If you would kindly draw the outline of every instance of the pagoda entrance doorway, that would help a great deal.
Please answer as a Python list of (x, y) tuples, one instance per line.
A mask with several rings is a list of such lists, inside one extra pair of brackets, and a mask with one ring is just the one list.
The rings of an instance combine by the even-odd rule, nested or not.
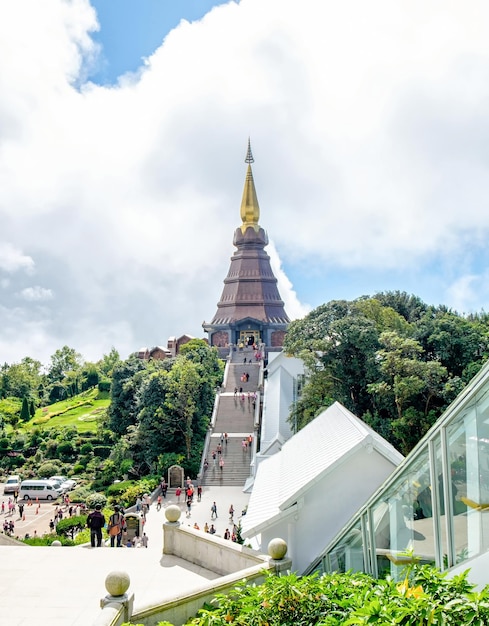
[(252, 330), (248, 329), (240, 331), (239, 344), (244, 344), (242, 345), (248, 346), (259, 345), (261, 341), (260, 336), (260, 332), (257, 330)]

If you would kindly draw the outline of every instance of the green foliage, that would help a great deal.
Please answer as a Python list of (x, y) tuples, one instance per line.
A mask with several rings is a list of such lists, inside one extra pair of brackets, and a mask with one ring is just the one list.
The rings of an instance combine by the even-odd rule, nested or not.
[(87, 516), (85, 515), (75, 516), (67, 517), (59, 521), (56, 525), (56, 532), (58, 535), (69, 536), (71, 537), (71, 529), (75, 532), (85, 528), (86, 524)]
[(78, 502), (88, 504), (89, 498), (92, 492), (88, 486), (79, 486), (70, 492), (70, 498), (72, 502)]
[(380, 626), (399, 624), (408, 626), (458, 624), (487, 624), (489, 619), (489, 586), (480, 592), (475, 592), (472, 585), (468, 583), (466, 574), (450, 579), (431, 566), (414, 566), (406, 575), (405, 580), (401, 584), (391, 580), (376, 580), (364, 574), (354, 573), (301, 577), (294, 574), (279, 577), (269, 574), (264, 583), (255, 587), (241, 582), (228, 595), (218, 594), (212, 604), (206, 606), (188, 623), (197, 626), (205, 626), (231, 624), (238, 626), (280, 626), (286, 624), (308, 626), (314, 624), (325, 626), (356, 625), (376, 623)]
[(59, 444), (57, 448), (57, 455), (61, 460), (68, 461), (72, 459), (75, 453), (75, 451), (72, 442), (66, 441)]
[(53, 534), (49, 534), (41, 537), (31, 537), (27, 539), (21, 540), (26, 544), (32, 546), (50, 546), (55, 540), (59, 541), (64, 546), (73, 546), (77, 544), (69, 538), (64, 536), (58, 536)]
[(72, 348), (65, 346), (63, 348), (56, 350), (54, 354), (51, 357), (51, 363), (49, 368), (48, 377), (51, 382), (60, 382), (64, 380), (69, 373), (78, 372), (81, 367), (82, 359), (81, 355)]
[(98, 386), (98, 390), (101, 392), (109, 393), (111, 389), (111, 384), (110, 380), (106, 379), (99, 381)]
[(94, 446), (93, 448), (93, 452), (94, 456), (104, 459), (108, 458), (110, 456), (111, 450), (111, 446), (104, 446), (98, 445), (100, 446)]
[(159, 481), (155, 478), (149, 478), (138, 481), (137, 483), (128, 486), (114, 501), (119, 503), (126, 507), (134, 505), (138, 497), (140, 497), (147, 493), (151, 493), (156, 487)]
[(38, 469), (37, 473), (40, 478), (48, 478), (54, 475), (59, 475), (61, 471), (60, 464), (48, 461), (41, 464)]
[(118, 434), (125, 434), (128, 426), (135, 424), (137, 417), (137, 397), (139, 386), (139, 380), (143, 379), (148, 367), (148, 363), (133, 356), (123, 362), (117, 363), (114, 368), (111, 389), (111, 402), (109, 410), (109, 424), (111, 429)]
[[(78, 531), (74, 538), (74, 544), (77, 545), (81, 545), (86, 544), (90, 542), (90, 529), (86, 528), (83, 529), (79, 531)], [(102, 528), (103, 540), (106, 538), (106, 530)]]
[(42, 366), (40, 362), (26, 356), (20, 363), (11, 365), (5, 364), (0, 368), (0, 398), (14, 397), (20, 400), (24, 397), (34, 396), (43, 379), (41, 372)]
[(80, 454), (85, 455), (89, 454), (93, 452), (93, 445), (90, 443), (86, 443), (82, 444), (79, 450), (80, 452)]
[(395, 446), (407, 454), (489, 356), (489, 328), (485, 314), (464, 318), (442, 306), (430, 307), (416, 297), (399, 292), (388, 292), (371, 298), (366, 296), (353, 301), (332, 301), (317, 308), (304, 318), (291, 323), (284, 344), (284, 351), (305, 360), (307, 375), (301, 394), (291, 410), (290, 421), (294, 428), (301, 428), (336, 399), (373, 426)]
[(115, 483), (109, 486), (106, 491), (107, 496), (117, 496), (121, 494), (134, 484), (134, 482), (129, 480), (121, 481), (122, 482)]
[(100, 371), (104, 376), (111, 377), (115, 366), (120, 362), (120, 356), (117, 350), (113, 346), (108, 355), (103, 355), (102, 360), (98, 361), (97, 366)]
[(21, 398), (9, 397), (0, 400), (0, 414), (3, 415), (5, 421), (12, 424), (14, 420), (18, 421), (18, 420), (22, 406), (22, 402)]
[(86, 504), (89, 509), (94, 509), (97, 504), (100, 504), (103, 509), (107, 503), (107, 498), (104, 494), (96, 492), (90, 492), (86, 499)]
[(26, 422), (30, 419), (29, 403), (27, 398), (28, 397), (24, 396), (22, 402), (22, 406), (20, 416), (21, 421)]

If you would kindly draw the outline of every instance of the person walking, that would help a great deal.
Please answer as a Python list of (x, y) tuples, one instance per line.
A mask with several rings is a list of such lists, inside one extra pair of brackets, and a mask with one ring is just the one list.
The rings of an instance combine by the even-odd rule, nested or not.
[(211, 519), (217, 519), (217, 506), (215, 500), (211, 506)]
[(234, 510), (233, 504), (231, 504), (229, 508), (229, 519), (232, 523), (233, 522)]
[[(96, 503), (94, 510), (88, 515), (87, 520), (87, 526), (90, 530), (90, 537), (91, 547), (102, 547), (102, 529), (105, 525), (105, 518), (101, 511), (101, 505)], [(54, 529), (54, 521), (53, 523), (53, 531)], [(51, 527), (51, 521), (50, 524)]]
[(148, 537), (144, 531), (143, 534), (141, 538), (141, 546), (145, 548), (148, 548)]
[(197, 490), (197, 501), (199, 502), (201, 501), (202, 493), (202, 486), (200, 485), (198, 485)]
[(221, 457), (219, 461), (219, 466), (221, 473), (222, 476), (224, 465), (224, 461), (222, 457)]
[(123, 515), (120, 511), (120, 507), (115, 505), (114, 509), (114, 513), (109, 517), (108, 527), (108, 531), (110, 538), (110, 543), (111, 547), (118, 546), (116, 547), (121, 547), (123, 529), (125, 528), (125, 519)]

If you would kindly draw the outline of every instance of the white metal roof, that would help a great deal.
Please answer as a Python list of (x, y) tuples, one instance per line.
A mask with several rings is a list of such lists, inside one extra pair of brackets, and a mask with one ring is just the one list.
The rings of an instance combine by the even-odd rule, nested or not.
[(251, 536), (272, 522), (275, 517), (283, 515), (287, 508), (294, 504), (303, 492), (307, 491), (323, 476), (341, 462), (342, 459), (360, 445), (370, 447), (378, 453), (387, 458), (396, 466), (402, 461), (403, 457), (395, 448), (361, 420), (339, 403), (335, 402), (284, 444), (281, 451), (260, 463), (257, 472), (247, 514), (242, 520), (243, 534)]

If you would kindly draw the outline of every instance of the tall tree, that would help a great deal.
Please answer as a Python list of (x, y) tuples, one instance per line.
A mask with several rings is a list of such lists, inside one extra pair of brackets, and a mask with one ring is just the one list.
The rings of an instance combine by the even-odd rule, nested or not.
[(103, 375), (108, 377), (112, 376), (114, 368), (117, 364), (121, 362), (120, 356), (118, 351), (113, 347), (112, 347), (108, 355), (104, 354), (101, 360), (97, 362), (97, 367)]
[(57, 350), (51, 357), (51, 362), (48, 371), (48, 377), (51, 382), (62, 382), (66, 377), (69, 372), (78, 372), (81, 368), (83, 361), (82, 356), (73, 349), (65, 345), (63, 348)]
[(22, 403), (20, 418), (21, 421), (25, 422), (29, 421), (30, 417), (29, 404), (27, 397), (24, 396)]
[(145, 375), (149, 375), (148, 368), (148, 362), (144, 361), (133, 356), (128, 359), (116, 365), (114, 369), (111, 388), (111, 403), (108, 410), (109, 424), (110, 428), (117, 434), (125, 434), (128, 426), (136, 424), (139, 410), (139, 394), (141, 383)]

